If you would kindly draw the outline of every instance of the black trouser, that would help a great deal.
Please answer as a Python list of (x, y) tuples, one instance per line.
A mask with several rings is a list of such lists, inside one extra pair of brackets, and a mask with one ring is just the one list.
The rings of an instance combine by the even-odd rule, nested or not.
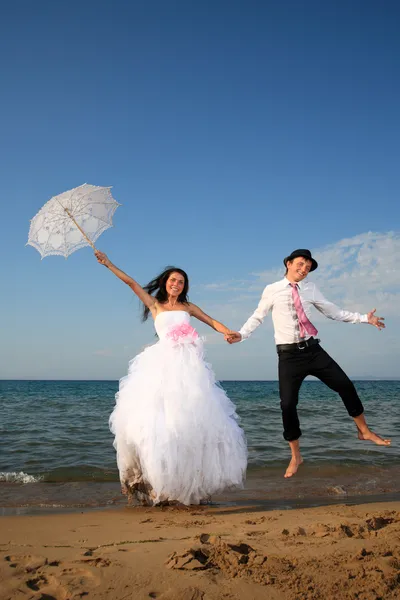
[(348, 377), (335, 361), (323, 350), (319, 343), (301, 350), (297, 348), (280, 351), (278, 347), (279, 365), (279, 383), (282, 415), (284, 430), (283, 435), (285, 440), (290, 441), (297, 440), (301, 435), (300, 425), (297, 412), (298, 396), (301, 384), (308, 375), (315, 376), (340, 395), (350, 416), (357, 417), (363, 413), (363, 406), (354, 386)]

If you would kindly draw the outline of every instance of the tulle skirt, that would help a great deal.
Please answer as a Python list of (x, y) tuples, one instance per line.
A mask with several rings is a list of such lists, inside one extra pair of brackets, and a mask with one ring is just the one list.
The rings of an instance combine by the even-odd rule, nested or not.
[(147, 348), (130, 362), (127, 376), (121, 379), (115, 407), (110, 417), (110, 428), (115, 437), (114, 443), (122, 486), (129, 493), (134, 493), (139, 499), (148, 504), (176, 501), (187, 505), (197, 504), (228, 488), (242, 487), (247, 465), (247, 447), (244, 433), (238, 424), (238, 418), (233, 404), (215, 380), (214, 373), (203, 357), (203, 346), (200, 339), (193, 343), (175, 344), (168, 340), (163, 340)]

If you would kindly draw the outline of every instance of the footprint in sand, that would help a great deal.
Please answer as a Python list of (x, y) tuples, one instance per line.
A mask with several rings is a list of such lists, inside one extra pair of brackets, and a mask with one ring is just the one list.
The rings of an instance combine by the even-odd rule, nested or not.
[(376, 515), (371, 518), (366, 520), (366, 524), (369, 530), (372, 531), (377, 531), (384, 528), (389, 525), (397, 521), (398, 520), (392, 517), (387, 517), (379, 515)]
[(268, 532), (265, 530), (263, 531), (252, 531), (246, 532), (245, 536), (256, 539), (263, 537)]
[(324, 524), (318, 524), (311, 534), (317, 537), (325, 537), (329, 536), (337, 538), (347, 538), (363, 539), (377, 536), (379, 531), (396, 522), (399, 521), (393, 517), (380, 515), (374, 515), (374, 516), (361, 523), (351, 523), (345, 522), (341, 523), (337, 526), (331, 526)]
[(244, 521), (244, 524), (247, 525), (255, 525), (264, 523), (267, 519), (265, 516), (261, 516), (261, 517), (254, 519), (248, 519)]
[(15, 569), (19, 572), (23, 570), (28, 573), (33, 572), (40, 568), (44, 566), (48, 563), (48, 559), (42, 556), (28, 555), (8, 555), (4, 558), (9, 564), (10, 567)]
[(111, 562), (109, 559), (101, 557), (92, 557), (94, 558), (89, 558), (81, 559), (75, 562), (80, 562), (91, 566), (100, 567), (106, 567), (110, 566)]
[(200, 544), (192, 547), (180, 554), (176, 552), (170, 555), (166, 563), (167, 568), (173, 569), (195, 571), (210, 569), (223, 572), (226, 577), (245, 577), (250, 579), (255, 583), (261, 583), (265, 585), (272, 584), (286, 576), (295, 568), (294, 564), (288, 559), (272, 555), (267, 556), (243, 542), (229, 543), (222, 540), (220, 536), (202, 534), (199, 538)]
[[(60, 582), (67, 593), (66, 595), (66, 599), (85, 596), (91, 591), (101, 585), (101, 577), (91, 571), (92, 564), (89, 568), (69, 567), (64, 568), (59, 575)], [(96, 592), (94, 591), (94, 597), (96, 597)]]
[(87, 595), (89, 590), (99, 585), (101, 580), (90, 571), (92, 566), (109, 566), (110, 560), (99, 557), (82, 562), (89, 563), (88, 568), (68, 567), (59, 560), (51, 560), (44, 556), (26, 555), (8, 555), (3, 558), (13, 570), (10, 580), (10, 590), (16, 586), (11, 581), (16, 579), (18, 583), (18, 589), (25, 587), (26, 593), (33, 592), (38, 600), (66, 600), (73, 597)]
[(68, 596), (67, 590), (63, 587), (58, 579), (51, 575), (39, 574), (27, 580), (25, 584), (28, 589), (34, 592), (40, 592), (39, 600), (65, 600)]

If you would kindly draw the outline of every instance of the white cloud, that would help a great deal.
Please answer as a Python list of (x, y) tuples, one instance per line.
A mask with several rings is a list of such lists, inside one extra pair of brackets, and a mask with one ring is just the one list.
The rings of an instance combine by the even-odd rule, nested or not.
[[(368, 232), (354, 237), (341, 240), (336, 243), (311, 251), (320, 264), (318, 270), (311, 275), (326, 297), (344, 308), (364, 312), (376, 306), (380, 312), (397, 316), (400, 297), (400, 234), (395, 232), (381, 233)], [(224, 292), (233, 296), (223, 304), (236, 305), (236, 312), (240, 312), (238, 305), (254, 304), (254, 299), (260, 296), (264, 286), (282, 278), (282, 266), (278, 265), (262, 272), (252, 273), (242, 279), (210, 283), (203, 286), (203, 290), (209, 292)]]
[(350, 238), (342, 240), (334, 244), (315, 250), (314, 255), (321, 265), (313, 277), (328, 298), (335, 302), (339, 302), (346, 308), (364, 312), (376, 307), (379, 312), (391, 316), (397, 316), (400, 297), (400, 233), (390, 232), (384, 234), (370, 232)]
[[(356, 327), (330, 321), (315, 310), (313, 316), (327, 350), (340, 360), (340, 364), (350, 375), (395, 376), (400, 375), (398, 364), (398, 353), (400, 333), (400, 268), (400, 232), (377, 233), (369, 232), (311, 250), (319, 264), (318, 270), (310, 276), (326, 297), (344, 309), (364, 313), (377, 307), (377, 314), (386, 318), (387, 329), (380, 335), (375, 328), (362, 326)], [(208, 313), (230, 327), (239, 329), (255, 309), (265, 285), (281, 279), (283, 274), (281, 263), (262, 272), (243, 274), (243, 279), (222, 282), (203, 287), (204, 298)], [(211, 362), (222, 378), (233, 379), (276, 378), (276, 354), (273, 338), (271, 318), (266, 318), (262, 327), (257, 330), (249, 341), (226, 350), (221, 344), (211, 342), (209, 352)]]

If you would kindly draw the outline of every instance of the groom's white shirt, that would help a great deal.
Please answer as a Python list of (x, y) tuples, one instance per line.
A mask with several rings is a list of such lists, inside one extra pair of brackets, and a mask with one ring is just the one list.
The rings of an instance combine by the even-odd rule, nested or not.
[[(285, 276), (282, 280), (266, 286), (263, 292), (261, 299), (257, 308), (239, 331), (243, 340), (249, 337), (258, 326), (262, 324), (266, 315), (271, 311), (275, 334), (275, 344), (288, 344), (298, 342), (302, 339), (307, 339), (312, 336), (307, 335), (306, 338), (300, 338), (300, 333), (298, 319), (292, 296), (292, 289), (288, 280)], [(330, 319), (353, 323), (368, 323), (368, 315), (342, 310), (323, 296), (314, 283), (305, 279), (298, 284), (300, 298), (307, 317), (312, 323), (311, 312), (311, 306), (315, 306), (320, 312)]]

